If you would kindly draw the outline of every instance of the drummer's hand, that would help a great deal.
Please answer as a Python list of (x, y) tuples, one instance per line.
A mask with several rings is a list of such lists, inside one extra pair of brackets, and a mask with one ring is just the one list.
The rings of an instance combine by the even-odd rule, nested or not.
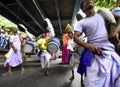
[(120, 48), (120, 40), (117, 45), (117, 48)]
[(88, 44), (88, 48), (87, 49), (91, 51), (93, 54), (103, 56), (103, 55), (102, 51), (100, 47), (94, 45)]
[(13, 50), (16, 51), (17, 51), (17, 48), (14, 47)]

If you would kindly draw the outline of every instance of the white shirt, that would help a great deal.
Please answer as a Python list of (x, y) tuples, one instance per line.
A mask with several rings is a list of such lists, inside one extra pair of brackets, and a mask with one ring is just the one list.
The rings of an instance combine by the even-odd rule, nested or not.
[(10, 38), (10, 42), (14, 43), (12, 44), (18, 49), (16, 50), (21, 50), (21, 43), (19, 35), (11, 35)]

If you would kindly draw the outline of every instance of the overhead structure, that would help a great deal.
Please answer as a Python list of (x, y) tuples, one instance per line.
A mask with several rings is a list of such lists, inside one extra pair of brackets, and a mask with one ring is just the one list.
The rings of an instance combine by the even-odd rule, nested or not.
[(42, 33), (46, 31), (46, 26), (47, 26), (45, 21), (44, 20), (45, 18), (49, 18), (52, 24), (56, 34), (55, 33), (56, 37), (61, 38), (61, 35), (65, 32), (65, 28), (68, 23), (73, 24), (74, 27), (73, 21), (74, 23), (74, 18), (79, 7), (80, 1), (82, 0), (0, 0), (0, 15), (4, 16), (5, 17), (16, 24), (20, 27), (19, 24), (23, 24), (28, 30), (30, 33), (37, 37), (38, 36)]

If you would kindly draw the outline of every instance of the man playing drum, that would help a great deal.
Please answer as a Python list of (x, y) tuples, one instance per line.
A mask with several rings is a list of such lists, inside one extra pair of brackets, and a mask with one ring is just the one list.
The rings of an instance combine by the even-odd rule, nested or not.
[(40, 50), (41, 52), (42, 50), (40, 61), (41, 59), (41, 65), (43, 74), (48, 76), (49, 74), (48, 70), (50, 63), (51, 54), (49, 53), (48, 53), (47, 49), (47, 45), (48, 41), (46, 37), (45, 33), (43, 33), (41, 38), (39, 39), (38, 43)]

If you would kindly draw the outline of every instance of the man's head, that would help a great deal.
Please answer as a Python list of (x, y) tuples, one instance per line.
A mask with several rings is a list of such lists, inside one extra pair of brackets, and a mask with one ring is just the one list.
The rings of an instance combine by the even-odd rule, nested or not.
[(68, 36), (71, 38), (73, 38), (73, 32), (71, 30), (69, 33), (68, 31)]
[(5, 26), (0, 27), (3, 29), (5, 29)]
[(42, 37), (45, 38), (46, 36), (45, 31), (43, 34), (42, 32)]
[(93, 9), (94, 5), (94, 0), (82, 0), (80, 7), (83, 11), (83, 12), (87, 11), (91, 9)]
[(17, 28), (13, 28), (13, 32), (14, 34), (17, 33), (18, 29)]

